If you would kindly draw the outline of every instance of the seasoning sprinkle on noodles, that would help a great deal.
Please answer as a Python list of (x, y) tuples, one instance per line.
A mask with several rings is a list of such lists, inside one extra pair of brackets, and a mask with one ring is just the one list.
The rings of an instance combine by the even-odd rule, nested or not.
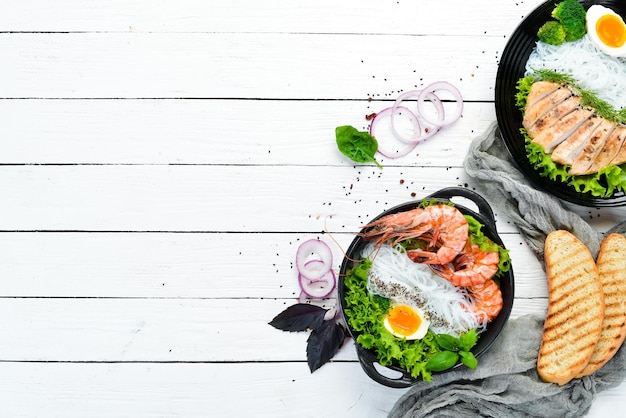
[(392, 299), (400, 303), (411, 303), (421, 308), (429, 317), (431, 321), (431, 330), (438, 334), (448, 334), (457, 336), (471, 329), (483, 330), (486, 326), (487, 321), (484, 315), (480, 315), (474, 311), (466, 289), (455, 285), (433, 273), (429, 267), (412, 261), (401, 246), (392, 247), (388, 245), (384, 245), (377, 249), (370, 243), (363, 252), (364, 257), (377, 251), (376, 256), (368, 273), (368, 290), (373, 294)]

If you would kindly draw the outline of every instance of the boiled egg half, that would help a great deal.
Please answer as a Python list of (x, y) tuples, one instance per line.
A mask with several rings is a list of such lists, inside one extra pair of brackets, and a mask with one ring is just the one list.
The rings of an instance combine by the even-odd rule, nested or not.
[(586, 19), (587, 32), (590, 38), (597, 47), (603, 52), (608, 55), (618, 57), (626, 56), (626, 26), (622, 17), (609, 8), (599, 5), (593, 5), (587, 10)]
[(390, 333), (399, 338), (410, 340), (422, 339), (427, 333), (430, 323), (423, 311), (419, 308), (407, 304), (400, 303), (393, 304), (384, 319), (384, 326)]

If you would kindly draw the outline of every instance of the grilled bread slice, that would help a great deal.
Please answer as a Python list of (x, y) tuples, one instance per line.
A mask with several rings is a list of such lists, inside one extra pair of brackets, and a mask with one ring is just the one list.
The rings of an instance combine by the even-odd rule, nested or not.
[(588, 363), (601, 334), (605, 307), (604, 296), (595, 261), (586, 246), (572, 234), (563, 230), (550, 232), (545, 241), (544, 254), (548, 283), (548, 311), (545, 323), (538, 357), (537, 370), (542, 381), (564, 385), (579, 374)]
[(601, 336), (588, 364), (577, 377), (581, 377), (593, 373), (609, 361), (621, 346), (626, 336), (626, 237), (615, 233), (607, 236), (603, 241), (596, 262), (605, 299), (605, 316)]

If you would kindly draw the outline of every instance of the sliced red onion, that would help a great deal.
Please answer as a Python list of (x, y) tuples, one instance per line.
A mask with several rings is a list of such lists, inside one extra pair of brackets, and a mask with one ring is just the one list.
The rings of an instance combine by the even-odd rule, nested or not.
[(317, 239), (312, 239), (302, 243), (299, 247), (296, 254), (296, 267), (300, 275), (311, 281), (319, 280), (323, 277), (331, 270), (333, 258), (331, 248), (324, 242)]
[(308, 298), (305, 292), (301, 290), (301, 291), (298, 298), (298, 302), (301, 303), (306, 303)]
[[(411, 98), (418, 98), (423, 91), (421, 90), (412, 90), (402, 94), (397, 98), (392, 107), (391, 120), (391, 124), (394, 135), (401, 141), (410, 144), (424, 140), (432, 136), (439, 131), (441, 124), (439, 123), (432, 123), (429, 121), (419, 113), (419, 108), (417, 115), (413, 114), (413, 116), (417, 119), (421, 118), (432, 126), (430, 129), (426, 128), (423, 134), (421, 128), (417, 130), (415, 134), (410, 138), (404, 137), (398, 133), (395, 124), (395, 117), (396, 109), (401, 108), (400, 104), (404, 101)], [(438, 121), (443, 121), (445, 117), (445, 111), (441, 101), (433, 92), (426, 92), (426, 98), (428, 98), (434, 106), (438, 116)]]
[(336, 307), (331, 307), (333, 308), (328, 309), (324, 317), (325, 322), (326, 321), (337, 318), (336, 317), (338, 312)]
[[(407, 108), (403, 106), (397, 106), (384, 109), (376, 114), (376, 116), (372, 121), (370, 125), (370, 135), (376, 138), (375, 131), (377, 125), (380, 121), (382, 117), (389, 115), (393, 117), (393, 113), (401, 111), (402, 113), (407, 115), (413, 126), (419, 135), (421, 132), (421, 128), (417, 116)], [(406, 155), (412, 151), (416, 146), (418, 141), (415, 141), (404, 146), (403, 150), (395, 151), (386, 150), (381, 144), (381, 140), (377, 138), (378, 144), (377, 152), (388, 158), (398, 158)], [(391, 124), (395, 135), (397, 136), (395, 127)]]
[[(320, 280), (315, 277), (320, 277), (324, 275), (329, 271), (329, 267), (327, 263), (320, 259), (311, 259), (313, 260), (306, 261), (304, 265), (306, 270), (303, 272), (299, 271), (299, 273), (304, 275), (308, 279), (313, 281)], [(313, 279), (310, 278), (313, 277)]]
[[(448, 82), (439, 81), (431, 84), (422, 90), (413, 90), (403, 93), (397, 98), (392, 107), (384, 109), (376, 114), (371, 122), (369, 132), (376, 139), (375, 131), (378, 124), (383, 117), (390, 116), (391, 120), (391, 130), (395, 138), (408, 145), (399, 150), (391, 151), (382, 146), (378, 137), (378, 152), (385, 157), (393, 159), (405, 156), (413, 150), (418, 143), (436, 134), (441, 128), (454, 122), (460, 118), (463, 110), (463, 102), (462, 97), (458, 89)], [(457, 103), (457, 107), (452, 115), (447, 118), (442, 101), (433, 91), (442, 90), (451, 92)], [(408, 138), (397, 132), (396, 117), (401, 114), (406, 117), (414, 127), (414, 134)], [(401, 104), (409, 98), (417, 98), (417, 108), (415, 113)], [(435, 119), (426, 112), (424, 107), (427, 100), (434, 106), (436, 113)], [(422, 130), (420, 121), (429, 125)]]
[(299, 283), (303, 293), (309, 297), (319, 299), (327, 297), (332, 293), (335, 288), (336, 282), (336, 278), (334, 273), (331, 268), (320, 280), (310, 280), (300, 273), (298, 276)]
[[(417, 103), (418, 115), (424, 119), (427, 122), (433, 125), (446, 126), (454, 122), (460, 118), (463, 110), (463, 101), (461, 93), (456, 87), (449, 83), (444, 81), (439, 81), (431, 84), (424, 88), (418, 96), (417, 99)], [(432, 94), (438, 90), (442, 90), (450, 92), (456, 101), (457, 106), (454, 112), (446, 118), (441, 117), (443, 114), (439, 113), (440, 117), (435, 121), (429, 119), (424, 110), (424, 103), (427, 99), (437, 106), (437, 100), (441, 105), (439, 97)]]

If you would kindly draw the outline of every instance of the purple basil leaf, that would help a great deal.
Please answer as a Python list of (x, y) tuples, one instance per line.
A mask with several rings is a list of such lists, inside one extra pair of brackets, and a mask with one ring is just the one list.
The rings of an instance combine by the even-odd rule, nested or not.
[(345, 329), (334, 321), (325, 321), (322, 326), (312, 331), (307, 341), (307, 360), (311, 373), (313, 372), (332, 359), (342, 345), (345, 339)]
[(324, 317), (326, 313), (326, 309), (314, 305), (299, 303), (289, 307), (275, 317), (269, 324), (270, 325), (278, 329), (285, 331), (305, 331), (308, 329), (316, 329), (320, 327), (324, 321)]

